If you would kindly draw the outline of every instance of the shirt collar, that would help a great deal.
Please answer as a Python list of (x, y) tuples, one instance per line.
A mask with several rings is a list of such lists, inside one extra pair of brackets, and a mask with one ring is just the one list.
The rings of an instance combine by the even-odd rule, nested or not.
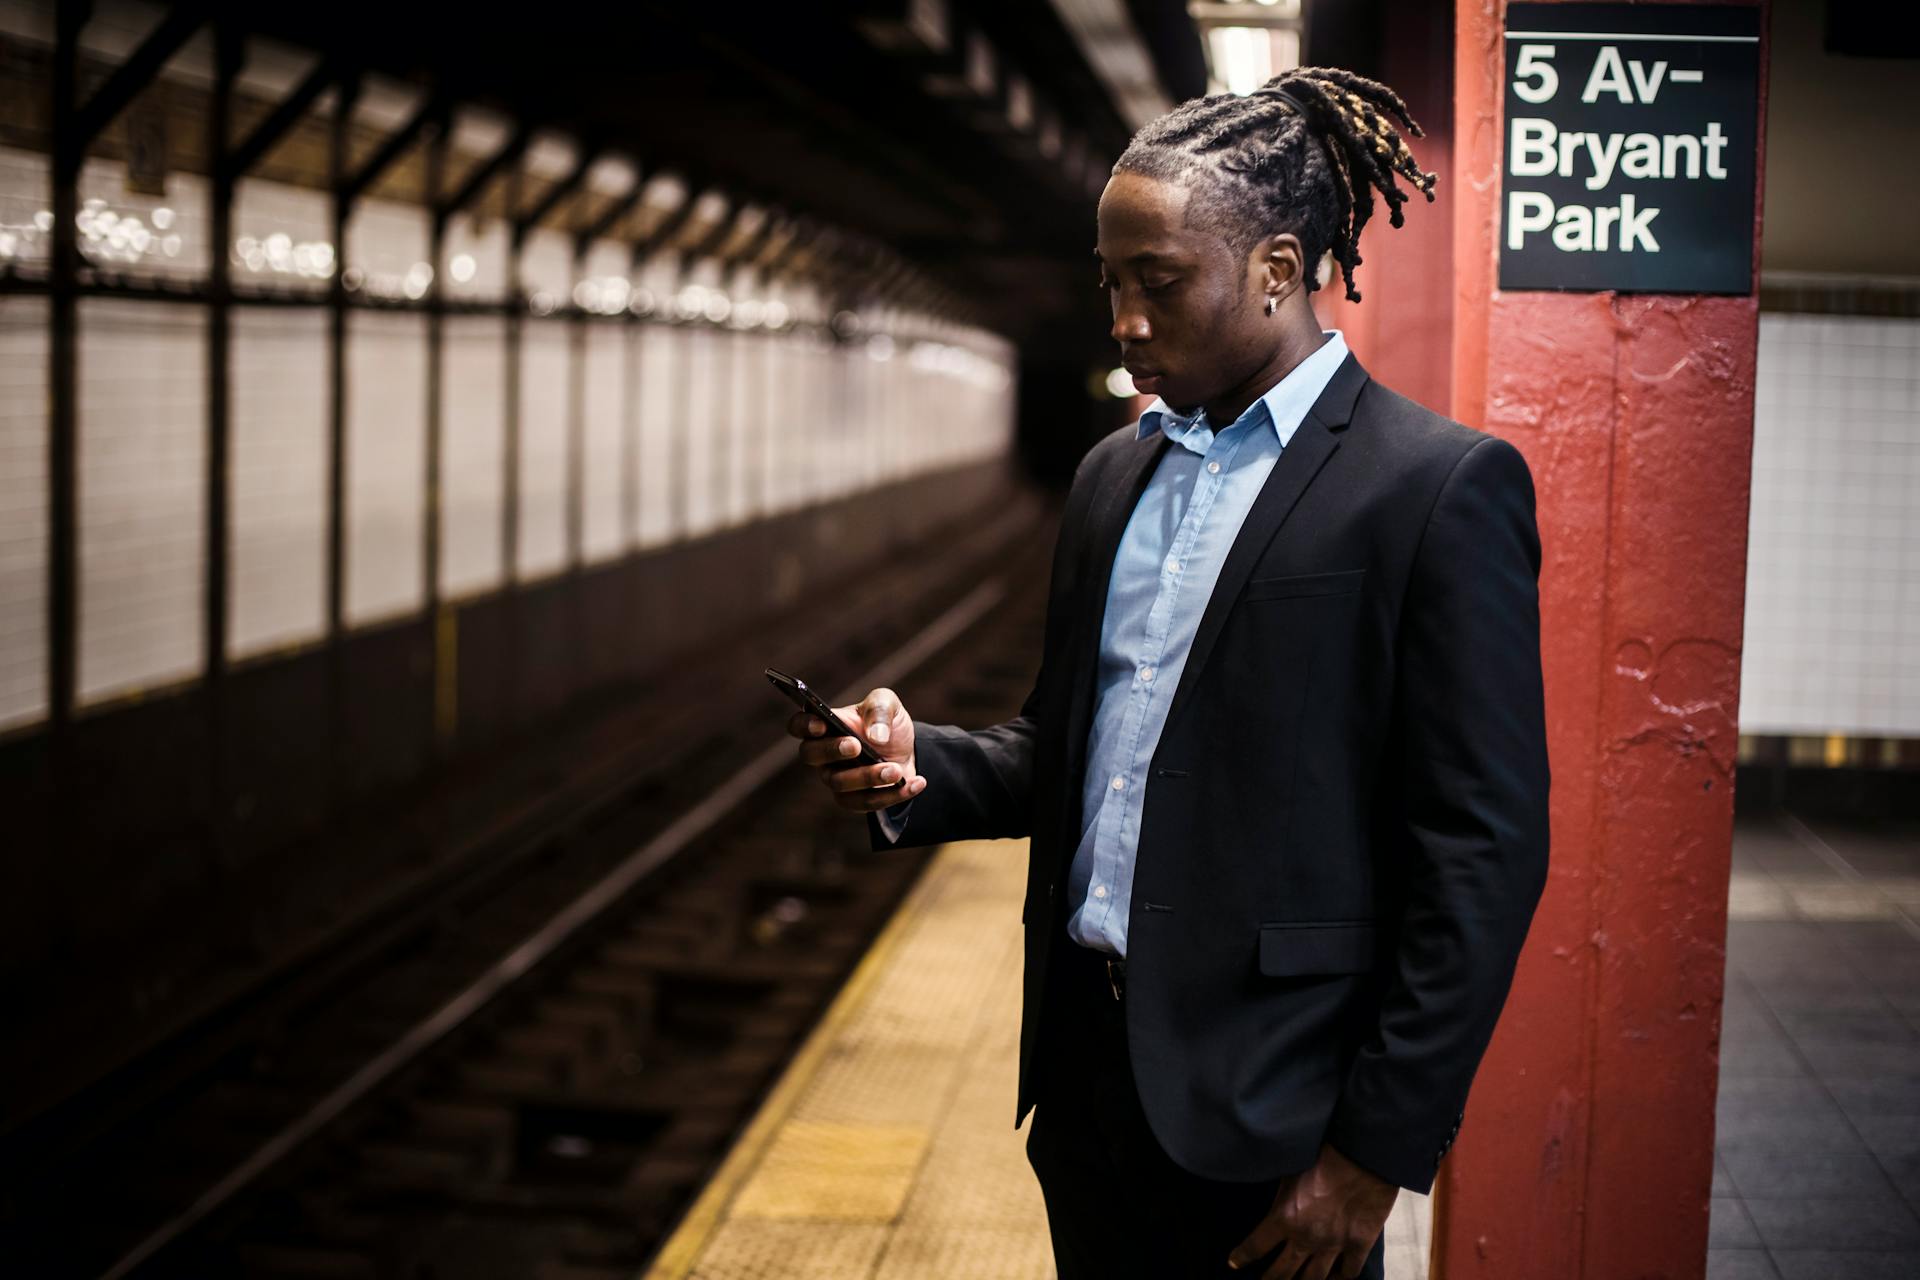
[[(1323, 330), (1324, 343), (1246, 409), (1236, 423), (1247, 420), (1249, 414), (1265, 413), (1283, 448), (1350, 352), (1341, 329)], [(1161, 398), (1156, 397), (1137, 423), (1137, 441), (1161, 430), (1179, 444), (1197, 428), (1206, 427), (1209, 440), (1215, 429), (1208, 423), (1203, 407), (1183, 417)]]

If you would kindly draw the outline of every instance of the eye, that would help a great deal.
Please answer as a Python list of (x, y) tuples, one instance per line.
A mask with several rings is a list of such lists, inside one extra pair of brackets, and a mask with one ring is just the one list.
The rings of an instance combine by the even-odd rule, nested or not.
[(1178, 283), (1178, 278), (1169, 278), (1159, 281), (1143, 281), (1143, 288), (1146, 292), (1155, 293), (1166, 291)]

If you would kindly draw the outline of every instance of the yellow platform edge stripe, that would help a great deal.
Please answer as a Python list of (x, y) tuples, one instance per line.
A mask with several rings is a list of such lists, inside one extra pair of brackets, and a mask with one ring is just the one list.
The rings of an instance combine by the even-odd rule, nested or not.
[(643, 1280), (685, 1280), (721, 1222), (729, 1205), (760, 1163), (843, 1028), (853, 1020), (890, 959), (947, 872), (947, 845), (939, 846), (921, 876), (878, 935), (704, 1189), (643, 1275)]

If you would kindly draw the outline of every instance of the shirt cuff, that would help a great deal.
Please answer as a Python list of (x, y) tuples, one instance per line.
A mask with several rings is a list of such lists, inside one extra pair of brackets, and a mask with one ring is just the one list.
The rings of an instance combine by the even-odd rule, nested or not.
[(901, 835), (913, 802), (909, 799), (891, 807), (875, 812), (876, 820), (883, 834), (889, 843), (897, 843)]

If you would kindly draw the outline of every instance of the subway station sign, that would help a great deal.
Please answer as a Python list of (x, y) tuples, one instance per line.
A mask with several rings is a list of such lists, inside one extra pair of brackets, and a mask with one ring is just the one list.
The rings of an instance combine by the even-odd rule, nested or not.
[(1505, 126), (1499, 281), (1501, 289), (1746, 294), (1751, 288), (1760, 8), (1744, 5), (1509, 3), (1505, 28)]

